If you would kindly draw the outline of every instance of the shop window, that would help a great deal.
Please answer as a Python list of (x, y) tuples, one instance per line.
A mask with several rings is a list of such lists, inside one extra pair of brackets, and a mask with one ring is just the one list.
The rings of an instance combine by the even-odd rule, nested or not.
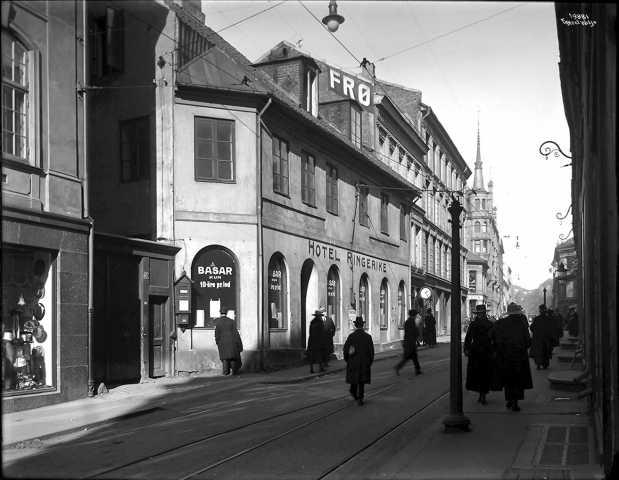
[(311, 155), (303, 152), (302, 159), (302, 175), (301, 179), (302, 197), (302, 201), (308, 205), (315, 206), (315, 158)]
[(3, 328), (2, 347), (3, 364), (2, 371), (3, 394), (14, 394), (27, 393), (54, 388), (56, 384), (55, 329), (53, 310), (53, 300), (56, 294), (54, 280), (53, 254), (42, 250), (3, 246), (2, 259), (2, 324)]
[(150, 125), (149, 116), (138, 118), (120, 122), (121, 167), (121, 182), (130, 182), (137, 181), (149, 178), (150, 160)]
[(337, 267), (331, 266), (328, 273), (327, 286), (327, 310), (326, 315), (332, 319), (335, 325), (337, 331), (340, 327), (340, 281)]
[(327, 165), (326, 193), (326, 205), (327, 211), (333, 214), (338, 215), (338, 176), (337, 169), (331, 165)]
[(362, 136), (361, 129), (361, 111), (355, 107), (351, 107), (351, 140), (354, 145), (358, 147), (362, 146), (361, 145), (361, 140)]
[(11, 34), (3, 29), (2, 37), (2, 157), (34, 165), (34, 140), (35, 130), (34, 126), (35, 98), (34, 94), (36, 87), (34, 83), (37, 79), (36, 72), (34, 72), (36, 57), (34, 52), (29, 50)]
[(369, 188), (366, 186), (359, 186), (359, 224), (367, 227), (369, 225), (368, 208), (368, 202)]
[(215, 322), (220, 316), (221, 309), (226, 309), (229, 317), (235, 319), (238, 313), (238, 264), (233, 254), (223, 247), (217, 246), (209, 246), (199, 251), (192, 263), (191, 276), (194, 282), (192, 285), (193, 291), (192, 299), (193, 303), (193, 328), (215, 328)]
[(194, 124), (194, 143), (194, 158), (195, 180), (200, 181), (219, 181), (230, 182), (234, 181), (234, 122), (229, 120), (201, 117), (195, 117)]
[(404, 329), (404, 323), (406, 319), (406, 303), (405, 282), (401, 281), (399, 285), (398, 292), (398, 329)]
[(289, 196), (289, 170), (288, 143), (281, 139), (274, 136), (272, 141), (273, 149), (273, 188), (274, 192)]
[(385, 194), (381, 194), (381, 219), (380, 224), (381, 232), (387, 235), (389, 234), (389, 221), (388, 215), (389, 201), (389, 197)]
[(283, 257), (279, 254), (274, 254), (270, 261), (268, 268), (268, 299), (269, 329), (283, 329), (287, 328), (287, 273)]
[[(362, 316), (365, 322), (365, 329), (367, 330), (370, 324), (369, 311), (369, 289), (368, 278), (366, 274), (363, 274), (360, 279), (359, 288), (358, 302), (357, 315)], [(350, 329), (355, 329), (351, 322)]]
[(388, 282), (386, 278), (381, 282), (381, 285), (379, 295), (380, 326), (380, 330), (385, 330), (388, 328), (389, 314), (389, 297)]

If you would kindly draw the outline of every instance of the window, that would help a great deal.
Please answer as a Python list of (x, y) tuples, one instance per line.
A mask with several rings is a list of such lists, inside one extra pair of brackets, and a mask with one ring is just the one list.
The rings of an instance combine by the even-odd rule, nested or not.
[(362, 146), (361, 145), (361, 139), (362, 135), (361, 130), (361, 111), (356, 108), (352, 107), (351, 110), (351, 139), (352, 143), (358, 147)]
[(483, 252), (486, 253), (488, 252), (488, 242), (487, 240), (483, 240)]
[[(359, 285), (359, 293), (358, 297), (359, 299), (357, 311), (357, 315), (362, 316), (365, 321), (365, 329), (368, 329), (370, 324), (370, 320), (368, 316), (369, 308), (368, 302), (369, 290), (368, 279), (366, 274), (362, 274)], [(350, 325), (350, 328), (353, 329), (353, 325)]]
[(368, 210), (368, 200), (369, 188), (366, 186), (359, 186), (359, 224), (367, 227), (369, 223)]
[(337, 170), (334, 166), (327, 165), (326, 197), (326, 205), (327, 211), (333, 214), (338, 215), (338, 181)]
[(302, 192), (302, 201), (311, 206), (315, 206), (315, 158), (309, 154), (303, 154), (302, 159), (302, 176), (301, 180)]
[(471, 293), (472, 293), (476, 292), (477, 278), (477, 272), (473, 270), (472, 270), (470, 271), (469, 272), (469, 289)]
[(289, 178), (288, 167), (289, 163), (288, 158), (288, 143), (274, 135), (273, 140), (273, 191), (287, 196), (289, 193)]
[(401, 281), (399, 285), (398, 292), (398, 328), (403, 330), (404, 323), (406, 319), (406, 303), (405, 282)]
[(120, 122), (120, 129), (121, 159), (121, 182), (130, 182), (148, 179), (150, 175), (150, 124), (149, 117), (147, 116)]
[(478, 253), (481, 252), (481, 242), (480, 240), (476, 240), (474, 243), (474, 252)]
[(339, 275), (337, 267), (331, 266), (328, 273), (327, 290), (327, 310), (326, 315), (332, 319), (338, 331), (340, 327), (340, 286)]
[(481, 225), (479, 221), (475, 221), (474, 224), (474, 233), (480, 233), (481, 229)]
[(407, 229), (408, 231), (407, 224), (406, 220), (407, 218), (407, 210), (405, 205), (401, 203), (400, 208), (400, 239), (404, 241), (407, 241)]
[(381, 194), (381, 232), (388, 235), (389, 233), (389, 220), (388, 216), (389, 204), (389, 197), (385, 194)]
[(124, 11), (107, 7), (104, 15), (94, 19), (92, 27), (92, 45), (91, 72), (93, 79), (98, 80), (107, 75), (122, 72), (124, 68), (124, 34), (125, 30), (124, 21)]
[(29, 53), (26, 48), (7, 32), (3, 30), (2, 35), (2, 155), (16, 160), (28, 162), (30, 156), (28, 135), (35, 132), (29, 132), (29, 125), (31, 118), (29, 108), (31, 101), (29, 97), (32, 87), (30, 83), (29, 64)]
[(388, 330), (389, 310), (389, 301), (388, 282), (386, 278), (381, 282), (379, 301), (380, 323), (380, 330)]
[(482, 225), (482, 232), (485, 233), (487, 232), (487, 221), (484, 221)]
[(475, 210), (480, 210), (480, 199), (475, 199)]
[(195, 180), (200, 181), (234, 181), (234, 121), (202, 117), (195, 117), (194, 123), (195, 133), (195, 147), (194, 156)]
[(268, 268), (268, 303), (269, 329), (283, 329), (287, 327), (286, 317), (287, 279), (285, 263), (281, 254), (274, 254), (270, 261)]
[(306, 100), (306, 110), (314, 116), (317, 116), (318, 112), (318, 85), (316, 72), (312, 69), (307, 69), (305, 82)]

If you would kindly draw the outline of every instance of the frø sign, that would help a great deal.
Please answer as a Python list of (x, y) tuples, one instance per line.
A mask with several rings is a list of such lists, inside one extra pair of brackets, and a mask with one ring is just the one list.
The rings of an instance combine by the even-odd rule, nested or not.
[(329, 89), (341, 96), (348, 97), (359, 104), (364, 107), (370, 107), (373, 103), (373, 93), (371, 84), (364, 82), (357, 77), (348, 75), (339, 70), (333, 68), (329, 68)]

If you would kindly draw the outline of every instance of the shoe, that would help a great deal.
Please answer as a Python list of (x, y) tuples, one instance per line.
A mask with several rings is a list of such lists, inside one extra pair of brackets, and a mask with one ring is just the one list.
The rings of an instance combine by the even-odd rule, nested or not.
[(350, 392), (350, 394), (354, 400), (358, 400), (358, 398), (356, 394), (352, 392)]
[(362, 398), (358, 398), (360, 399), (357, 399), (357, 402), (359, 406), (361, 406), (365, 403), (364, 402)]

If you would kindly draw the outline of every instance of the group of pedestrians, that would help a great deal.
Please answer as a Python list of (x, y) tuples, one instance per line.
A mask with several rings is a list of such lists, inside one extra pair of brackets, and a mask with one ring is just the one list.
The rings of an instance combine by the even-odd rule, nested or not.
[(310, 367), (310, 373), (314, 373), (314, 363), (318, 366), (320, 372), (323, 372), (328, 366), (330, 356), (334, 353), (334, 345), (333, 340), (336, 329), (335, 325), (331, 317), (324, 315), (325, 310), (321, 308), (315, 311), (313, 318), (309, 326), (309, 335), (307, 345), (307, 354)]

